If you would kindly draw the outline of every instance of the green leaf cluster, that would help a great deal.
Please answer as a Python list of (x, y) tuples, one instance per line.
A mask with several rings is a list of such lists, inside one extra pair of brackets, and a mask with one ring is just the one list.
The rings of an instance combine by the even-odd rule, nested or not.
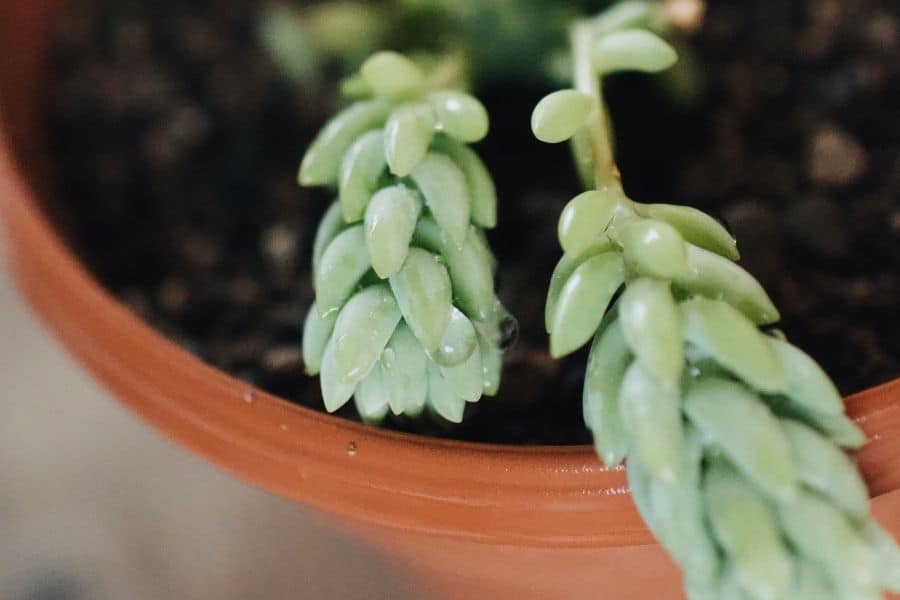
[(461, 91), (444, 89), (411, 60), (394, 52), (380, 52), (367, 59), (353, 80), (353, 94), (359, 98), (325, 125), (303, 158), (298, 177), (300, 184), (328, 186), (337, 189), (337, 198), (319, 224), (313, 251), (315, 300), (304, 325), (303, 354), (308, 373), (319, 375), (326, 409), (336, 411), (353, 398), (360, 416), (375, 423), (390, 413), (415, 417), (427, 410), (450, 422), (461, 422), (466, 404), (496, 393), (500, 382), (503, 338), (500, 330), (509, 328), (511, 318), (494, 293), (495, 261), (483, 232), (496, 225), (497, 199), (493, 181), (477, 154), (466, 145), (487, 135), (488, 113), (477, 99)]
[[(843, 448), (858, 448), (866, 436), (845, 414), (838, 390), (815, 361), (776, 332), (761, 329), (778, 321), (779, 313), (757, 280), (739, 265), (735, 239), (715, 220), (697, 209), (669, 204), (641, 204), (625, 196), (615, 172), (611, 184), (579, 194), (566, 205), (559, 219), (558, 236), (564, 253), (553, 274), (547, 298), (545, 322), (554, 356), (562, 357), (591, 342), (583, 391), (584, 421), (593, 434), (596, 451), (609, 469), (625, 460), (633, 499), (649, 527), (682, 569), (689, 598), (794, 599), (881, 599), (884, 588), (899, 591), (900, 549), (870, 515), (866, 486)], [(599, 16), (591, 60), (598, 77), (623, 69), (655, 72), (675, 62), (674, 51), (652, 32), (632, 29), (620, 7), (616, 18)], [(575, 139), (576, 162), (596, 168), (592, 145), (576, 140), (605, 130), (595, 124), (605, 117), (601, 96), (565, 89), (545, 97), (535, 108), (531, 125), (537, 137), (551, 143)]]

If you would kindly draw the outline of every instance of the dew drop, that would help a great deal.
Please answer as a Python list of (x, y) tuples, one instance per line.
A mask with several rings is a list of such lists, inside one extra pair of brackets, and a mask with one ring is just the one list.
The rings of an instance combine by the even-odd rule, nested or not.
[(357, 453), (357, 446), (355, 441), (351, 441), (348, 443), (347, 450), (347, 454), (352, 457), (356, 455)]
[(391, 348), (386, 348), (383, 352), (381, 358), (382, 365), (386, 368), (390, 369), (392, 366), (395, 359), (395, 351)]
[(242, 397), (246, 403), (251, 404), (255, 401), (255, 393), (252, 389), (248, 389), (243, 392)]
[(514, 316), (507, 315), (500, 321), (499, 326), (500, 338), (498, 344), (500, 349), (503, 350), (507, 349), (513, 345), (518, 338), (519, 332), (518, 322)]

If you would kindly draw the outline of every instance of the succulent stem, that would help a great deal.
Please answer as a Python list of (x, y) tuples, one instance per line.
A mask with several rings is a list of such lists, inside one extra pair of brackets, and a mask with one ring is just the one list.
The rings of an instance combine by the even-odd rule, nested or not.
[(593, 66), (592, 49), (594, 38), (593, 26), (587, 21), (579, 21), (573, 24), (570, 33), (574, 70), (573, 77), (575, 88), (595, 99), (595, 109), (591, 114), (587, 123), (591, 151), (593, 158), (595, 184), (598, 189), (607, 188), (622, 188), (620, 173), (615, 161), (610, 135), (607, 125), (606, 110), (603, 97), (601, 80)]

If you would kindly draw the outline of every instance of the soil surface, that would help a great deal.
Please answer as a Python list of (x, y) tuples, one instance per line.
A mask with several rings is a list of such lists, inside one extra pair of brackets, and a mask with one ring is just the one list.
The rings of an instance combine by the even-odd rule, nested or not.
[[(330, 198), (326, 192), (298, 189), (294, 175), (304, 148), (338, 101), (327, 86), (297, 91), (284, 81), (256, 40), (257, 0), (149, 2), (95, 0), (76, 3), (60, 24), (48, 113), (70, 241), (100, 280), (138, 314), (207, 362), (297, 403), (320, 408), (318, 381), (301, 373), (300, 326), (312, 296), (309, 271), (312, 234)], [(721, 215), (736, 232), (745, 267), (758, 276), (782, 311), (784, 332), (823, 364), (846, 394), (900, 376), (900, 4), (877, 0), (714, 1), (702, 28), (689, 39), (680, 70), (663, 80), (621, 75), (607, 85), (626, 189), (635, 200), (692, 204)], [(469, 407), (465, 424), (450, 430), (434, 423), (392, 423), (393, 427), (464, 439), (510, 443), (580, 444), (589, 438), (579, 415), (584, 352), (560, 362), (549, 359), (542, 324), (544, 293), (559, 252), (555, 238), (556, 220), (565, 201), (579, 190), (565, 149), (535, 142), (528, 127), (530, 109), (547, 89), (497, 81), (478, 90), (492, 115), (492, 135), (477, 148), (495, 175), (501, 199), (499, 227), (489, 235), (502, 266), (498, 283), (501, 297), (520, 321), (520, 341), (509, 351), (501, 395)], [(355, 419), (352, 407), (341, 413)]]

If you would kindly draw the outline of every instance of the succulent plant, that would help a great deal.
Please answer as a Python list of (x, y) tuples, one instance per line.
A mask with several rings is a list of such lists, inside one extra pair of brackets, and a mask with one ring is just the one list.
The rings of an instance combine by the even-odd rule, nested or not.
[(833, 383), (812, 358), (785, 340), (779, 331), (761, 329), (778, 321), (779, 313), (759, 283), (739, 265), (735, 240), (714, 218), (687, 206), (636, 203), (624, 193), (613, 156), (601, 86), (602, 77), (625, 69), (655, 74), (678, 60), (673, 47), (635, 20), (640, 3), (628, 2), (630, 13), (620, 6), (573, 25), (571, 33), (575, 89), (557, 91), (542, 99), (533, 113), (532, 128), (538, 139), (552, 143), (571, 140), (576, 164), (588, 190), (569, 201), (559, 218), (558, 235), (564, 254), (554, 272), (547, 297), (546, 322), (553, 356), (562, 357), (591, 342), (583, 393), (584, 422), (592, 432), (597, 453), (610, 469), (625, 460), (633, 499), (649, 528), (682, 569), (689, 598), (882, 598), (882, 589), (900, 590), (900, 552), (892, 538), (871, 518), (865, 484), (844, 449), (862, 446), (866, 436), (844, 414), (842, 401)]
[(388, 414), (418, 416), (426, 408), (449, 422), (461, 422), (467, 402), (476, 402), (484, 395), (495, 395), (500, 384), (502, 352), (515, 323), (494, 294), (495, 261), (483, 231), (496, 225), (497, 201), (494, 184), (485, 165), (467, 144), (482, 139), (489, 129), (487, 111), (475, 97), (452, 88), (458, 73), (452, 62), (438, 65), (429, 76), (409, 58), (393, 52), (380, 52), (368, 58), (346, 87), (357, 99), (326, 124), (305, 154), (298, 175), (300, 184), (335, 187), (338, 196), (321, 220), (314, 243), (313, 270), (315, 301), (306, 318), (302, 349), (308, 374), (319, 374), (326, 409), (336, 411), (353, 397), (363, 420), (379, 422)]

